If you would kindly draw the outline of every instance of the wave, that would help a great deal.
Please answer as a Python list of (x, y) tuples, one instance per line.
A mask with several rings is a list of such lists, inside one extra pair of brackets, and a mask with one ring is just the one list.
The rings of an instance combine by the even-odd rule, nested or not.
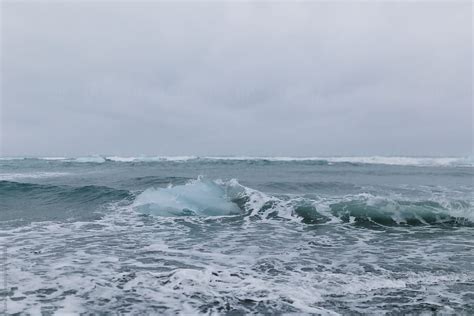
[(401, 166), (474, 166), (474, 160), (470, 157), (386, 157), (382, 156), (360, 157), (272, 157), (232, 156), (205, 156), (201, 157), (195, 156), (184, 156), (168, 157), (164, 156), (150, 157), (120, 157), (114, 156), (105, 158), (106, 160), (118, 162), (149, 162), (172, 161), (180, 162), (187, 161), (227, 161), (231, 162), (236, 161), (238, 162), (243, 161), (292, 162), (309, 162), (323, 164), (348, 163), (353, 164), (375, 164)]
[(126, 157), (116, 156), (87, 156), (74, 158), (60, 157), (38, 157), (34, 158), (10, 157), (2, 157), (0, 160), (25, 160), (32, 159), (65, 162), (88, 163), (102, 163), (106, 162), (133, 163), (141, 162), (145, 163), (158, 162), (224, 162), (273, 162), (278, 163), (299, 162), (325, 165), (340, 164), (359, 164), (363, 165), (368, 164), (397, 166), (446, 167), (474, 167), (474, 157), (414, 157), (392, 156), (359, 156), (337, 157), (270, 157), (262, 156), (258, 157), (246, 156), (152, 156), (130, 156)]
[(76, 219), (85, 220), (99, 218), (96, 212), (110, 203), (126, 200), (132, 201), (134, 196), (128, 191), (93, 185), (76, 187), (38, 184), (7, 181), (0, 181), (0, 210), (0, 221), (15, 221), (22, 222)]
[(78, 187), (25, 183), (9, 181), (0, 181), (0, 210), (0, 220), (28, 219), (28, 221), (94, 217), (96, 211), (116, 202), (122, 202), (137, 211), (148, 215), (173, 217), (180, 216), (238, 216), (251, 220), (269, 220), (282, 219), (302, 222), (309, 224), (333, 224), (344, 223), (369, 227), (376, 225), (389, 226), (415, 226), (419, 225), (458, 226), (474, 226), (474, 209), (471, 200), (434, 197), (422, 200), (395, 198), (370, 194), (352, 194), (341, 196), (291, 195), (286, 194), (272, 195), (241, 185), (237, 180), (224, 181), (201, 178), (191, 180), (184, 178), (175, 178), (157, 179), (153, 177), (136, 178), (137, 183), (164, 186), (165, 182), (174, 184), (167, 187), (151, 188), (134, 193), (127, 190), (121, 190), (108, 187), (91, 185)]
[(90, 185), (77, 187), (62, 185), (62, 186), (41, 184), (27, 183), (8, 181), (0, 181), (0, 192), (3, 197), (16, 197), (24, 199), (34, 196), (40, 197), (44, 201), (68, 201), (87, 202), (95, 200), (100, 200), (106, 202), (112, 200), (122, 199), (131, 196), (130, 192), (126, 190), (122, 190), (101, 186)]
[(474, 226), (474, 211), (470, 202), (462, 200), (442, 201), (427, 200), (423, 201), (398, 200), (367, 194), (351, 195), (337, 198), (317, 199), (311, 199), (302, 197), (272, 196), (244, 186), (233, 180), (225, 182), (220, 180), (212, 181), (200, 178), (183, 185), (172, 186), (165, 188), (149, 189), (138, 195), (133, 204), (134, 208), (140, 212), (157, 216), (209, 216), (240, 215), (251, 218), (264, 220), (278, 218), (282, 218), (315, 224), (332, 223), (347, 223), (365, 226), (379, 225), (388, 226), (405, 226), (428, 225), (455, 226)]
[(349, 222), (364, 225), (369, 224), (376, 224), (392, 226), (395, 225), (406, 225), (410, 226), (421, 225), (474, 226), (474, 211), (470, 202), (461, 200), (457, 201), (447, 201), (441, 202), (430, 200), (413, 201), (407, 200), (397, 200), (369, 195), (362, 195), (357, 198), (331, 204), (330, 207), (331, 213), (345, 222)]

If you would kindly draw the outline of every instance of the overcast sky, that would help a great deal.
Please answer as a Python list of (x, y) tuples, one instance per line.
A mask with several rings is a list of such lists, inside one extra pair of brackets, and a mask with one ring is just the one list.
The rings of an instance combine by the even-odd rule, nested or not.
[(1, 73), (2, 77), (1, 120), (1, 155), (74, 156), (96, 154), (121, 155), (264, 155), (290, 156), (353, 155), (472, 155), (472, 88), (472, 2), (385, 2), (241, 3), (87, 2), (1, 2)]

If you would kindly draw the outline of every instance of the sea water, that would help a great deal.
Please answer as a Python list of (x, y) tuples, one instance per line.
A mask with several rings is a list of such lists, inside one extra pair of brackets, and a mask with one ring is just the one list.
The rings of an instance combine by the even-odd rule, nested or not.
[(217, 314), (227, 315), (252, 314), (474, 314), (474, 257), (473, 160), (469, 158), (355, 157), (292, 158), (286, 157), (118, 157), (94, 156), (95, 157), (0, 158), (0, 244), (2, 248), (1, 295), (7, 313), (54, 314), (122, 314)]

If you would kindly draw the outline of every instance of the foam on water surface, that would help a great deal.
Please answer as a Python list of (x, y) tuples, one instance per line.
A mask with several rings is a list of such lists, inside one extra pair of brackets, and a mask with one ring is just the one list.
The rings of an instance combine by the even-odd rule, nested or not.
[[(130, 208), (119, 208), (93, 224), (87, 222), (67, 223), (37, 223), (30, 226), (4, 231), (0, 242), (9, 244), (9, 273), (12, 290), (8, 300), (9, 311), (13, 313), (54, 312), (84, 312), (99, 313), (112, 310), (122, 313), (156, 313), (225, 314), (231, 311), (242, 313), (294, 313), (335, 315), (347, 312), (362, 313), (433, 311), (444, 312), (469, 311), (469, 293), (473, 288), (474, 276), (461, 265), (447, 266), (448, 260), (466, 264), (472, 261), (473, 245), (462, 241), (470, 232), (445, 233), (427, 228), (417, 228), (410, 234), (388, 235), (376, 230), (354, 230), (349, 235), (343, 226), (333, 226), (334, 230), (306, 230), (299, 223), (248, 221), (235, 216), (231, 222), (224, 218), (208, 219), (193, 217), (176, 218), (162, 217), (144, 217)], [(420, 239), (413, 233), (430, 235), (430, 239)], [(425, 268), (422, 258), (430, 261), (431, 269)]]

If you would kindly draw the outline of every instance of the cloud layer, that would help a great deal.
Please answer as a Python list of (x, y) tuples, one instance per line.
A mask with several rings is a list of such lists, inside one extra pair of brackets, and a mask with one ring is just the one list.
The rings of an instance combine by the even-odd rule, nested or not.
[(243, 3), (73, 2), (2, 2), (2, 86), (1, 155), (74, 155), (97, 154), (132, 155), (283, 155), (288, 156), (341, 155), (470, 155), (472, 150), (472, 4), (468, 2), (397, 3), (393, 2), (327, 3)]

